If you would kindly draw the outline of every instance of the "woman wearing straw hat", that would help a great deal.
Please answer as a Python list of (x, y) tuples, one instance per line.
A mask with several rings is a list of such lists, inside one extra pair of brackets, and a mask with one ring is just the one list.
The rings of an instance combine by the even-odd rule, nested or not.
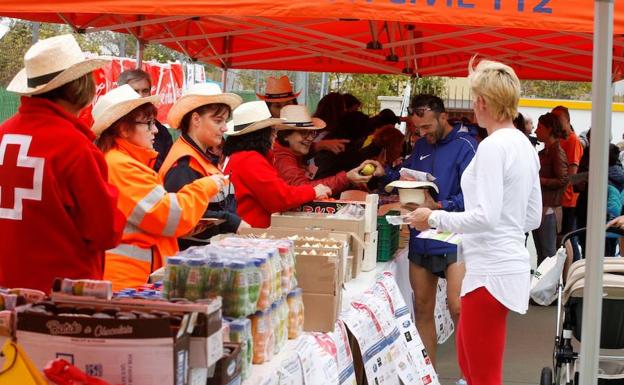
[(117, 208), (118, 190), (107, 182), (108, 174), (102, 153), (93, 145), (94, 135), (78, 118), (80, 111), (91, 103), (95, 94), (95, 84), (91, 73), (108, 62), (102, 59), (86, 59), (75, 39), (69, 34), (38, 41), (26, 53), (24, 59), (25, 67), (10, 83), (7, 90), (22, 95), (20, 108), (16, 114), (0, 126), (0, 234), (4, 235), (0, 247), (0, 287), (27, 287), (49, 292), (55, 277), (101, 279), (105, 250), (115, 246), (119, 241), (125, 218)]
[(280, 129), (277, 133), (277, 142), (274, 146), (274, 165), (280, 176), (290, 185), (313, 185), (323, 184), (328, 186), (334, 194), (338, 194), (347, 189), (352, 185), (356, 186), (368, 183), (374, 173), (371, 173), (366, 176), (359, 174), (367, 164), (371, 164), (373, 172), (381, 166), (375, 161), (365, 161), (357, 167), (347, 172), (342, 171), (334, 175), (322, 179), (312, 180), (306, 170), (303, 159), (309, 152), (317, 132), (325, 127), (325, 123), (320, 119), (311, 117), (306, 107), (302, 105), (288, 105), (281, 110), (281, 118), (286, 121), (275, 126)]
[(227, 157), (224, 172), (229, 175), (234, 188), (238, 206), (237, 211), (240, 216), (253, 227), (260, 228), (269, 228), (271, 214), (294, 208), (302, 204), (316, 199), (325, 198), (331, 195), (331, 190), (326, 186), (321, 184), (314, 186), (309, 185), (295, 186), (288, 185), (279, 175), (273, 164), (272, 148), (275, 135), (275, 130), (271, 127), (285, 121), (281, 119), (272, 118), (269, 110), (263, 101), (256, 101), (243, 104), (233, 112), (233, 121), (228, 123), (229, 127), (223, 152)]
[(126, 287), (135, 287), (146, 283), (151, 272), (164, 265), (165, 258), (176, 254), (178, 250), (177, 237), (190, 232), (197, 226), (211, 199), (226, 182), (221, 174), (199, 179), (185, 186), (176, 193), (167, 193), (158, 174), (152, 168), (158, 154), (153, 148), (154, 138), (157, 131), (154, 121), (157, 111), (155, 105), (159, 100), (158, 96), (141, 98), (129, 85), (123, 85), (100, 97), (93, 109), (94, 123), (91, 130), (98, 136), (97, 145), (104, 152), (111, 180), (120, 190), (119, 208), (127, 218), (121, 244), (107, 251), (104, 278), (112, 281), (114, 291)]
[[(230, 93), (222, 93), (220, 87), (215, 84), (204, 83), (190, 86), (183, 95), (173, 106), (169, 112), (168, 117), (169, 124), (181, 131), (181, 135), (172, 147), (161, 168), (160, 174), (163, 178), (165, 188), (171, 192), (176, 192), (185, 186), (202, 177), (222, 173), (212, 162), (209, 150), (222, 144), (224, 134), (227, 130), (226, 122), (230, 118), (232, 111), (242, 103), (242, 99), (238, 95)], [(222, 191), (212, 198), (204, 217), (222, 219), (224, 223), (210, 228), (200, 233), (178, 239), (180, 249), (185, 249), (191, 246), (203, 245), (207, 244), (212, 236), (222, 233), (236, 233), (242, 227), (250, 227), (236, 213), (236, 204), (233, 193), (228, 184), (226, 191)]]

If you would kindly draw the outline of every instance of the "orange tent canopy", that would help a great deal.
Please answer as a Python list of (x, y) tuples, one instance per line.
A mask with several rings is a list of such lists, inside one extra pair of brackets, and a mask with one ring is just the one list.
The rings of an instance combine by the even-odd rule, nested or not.
[[(109, 30), (132, 34), (145, 43), (160, 43), (184, 53), (190, 58), (227, 68), (384, 73), (415, 73), (422, 75), (466, 76), (468, 59), (475, 54), (509, 63), (513, 66), (521, 78), (589, 81), (591, 77), (592, 56), (593, 2), (585, 0), (237, 0), (218, 1), (212, 0), (91, 0), (87, 2), (76, 0), (3, 0), (0, 4), (0, 15), (38, 21), (65, 23), (82, 32)], [(614, 56), (614, 80), (620, 79), (624, 61), (624, 4), (616, 1)]]

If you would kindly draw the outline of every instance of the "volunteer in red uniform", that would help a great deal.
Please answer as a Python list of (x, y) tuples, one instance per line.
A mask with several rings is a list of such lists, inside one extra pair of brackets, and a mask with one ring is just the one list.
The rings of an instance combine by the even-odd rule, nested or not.
[[(173, 145), (160, 170), (160, 174), (164, 181), (164, 188), (170, 192), (177, 192), (183, 187), (197, 179), (214, 174), (223, 174), (217, 167), (218, 162), (214, 160), (210, 149), (220, 146), (223, 140), (223, 135), (227, 130), (226, 122), (230, 118), (232, 111), (242, 103), (242, 97), (232, 93), (222, 93), (220, 87), (213, 83), (199, 83), (190, 86), (171, 108), (168, 115), (168, 121), (171, 126), (181, 131), (181, 135)], [(219, 225), (211, 227), (200, 233), (191, 235), (178, 239), (180, 249), (208, 244), (212, 236), (223, 233), (236, 233), (240, 227), (249, 227), (236, 213), (236, 204), (233, 193), (230, 195), (231, 185), (227, 185), (224, 191), (220, 191), (211, 201), (203, 217), (221, 219), (226, 221)]]
[(372, 173), (368, 176), (361, 175), (360, 172), (366, 164), (371, 164), (375, 170), (382, 167), (378, 162), (368, 160), (348, 172), (341, 171), (335, 175), (320, 179), (313, 180), (313, 176), (305, 165), (304, 157), (309, 154), (310, 150), (318, 131), (323, 129), (326, 125), (324, 121), (318, 118), (312, 118), (305, 105), (287, 105), (281, 109), (280, 116), (285, 122), (277, 126), (281, 129), (277, 133), (277, 140), (274, 146), (274, 165), (280, 177), (284, 179), (289, 185), (312, 185), (325, 184), (331, 189), (333, 194), (339, 194), (352, 186), (365, 185), (372, 177)]
[(124, 217), (117, 209), (118, 190), (107, 182), (107, 168), (102, 154), (92, 143), (94, 136), (77, 118), (81, 110), (90, 104), (95, 94), (95, 85), (91, 72), (107, 63), (101, 59), (86, 59), (72, 35), (64, 35), (38, 41), (25, 53), (25, 67), (10, 83), (7, 90), (22, 95), (21, 104), (16, 114), (0, 126), (0, 232), (3, 240), (0, 244), (0, 287), (27, 287), (49, 292), (55, 277), (102, 279), (105, 250), (115, 246), (119, 241), (124, 223)]
[(152, 168), (158, 154), (153, 148), (154, 138), (157, 131), (154, 121), (157, 111), (154, 104), (159, 100), (158, 95), (142, 98), (128, 85), (124, 85), (111, 91), (99, 99), (93, 109), (94, 123), (91, 130), (98, 136), (97, 145), (104, 152), (109, 171), (110, 181), (120, 189), (119, 208), (127, 218), (121, 244), (107, 251), (104, 278), (112, 281), (114, 290), (139, 286), (147, 282), (150, 272), (164, 265), (166, 257), (174, 255), (178, 252), (177, 238), (192, 231), (197, 225), (208, 205), (209, 201), (225, 183), (223, 176), (215, 175), (199, 179), (189, 184), (176, 193), (167, 193), (158, 174)]
[(331, 190), (323, 184), (315, 185), (290, 186), (280, 177), (273, 165), (272, 148), (276, 130), (270, 127), (285, 121), (281, 119), (271, 118), (271, 114), (265, 102), (260, 101), (255, 101), (242, 104), (233, 113), (233, 120), (228, 123), (229, 129), (226, 133), (227, 137), (223, 152), (226, 157), (224, 173), (230, 176), (230, 180), (233, 185), (237, 202), (237, 212), (244, 221), (257, 228), (269, 228), (271, 214), (294, 208), (304, 203), (331, 195)]

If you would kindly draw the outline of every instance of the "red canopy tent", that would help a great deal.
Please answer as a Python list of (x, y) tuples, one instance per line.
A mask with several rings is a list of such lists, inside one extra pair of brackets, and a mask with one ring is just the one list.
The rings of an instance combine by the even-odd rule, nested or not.
[[(179, 51), (191, 58), (224, 68), (381, 73), (415, 73), (419, 75), (466, 76), (468, 59), (475, 53), (511, 64), (521, 78), (590, 81), (591, 76), (593, 4), (585, 0), (318, 0), (313, 2), (285, 0), (258, 1), (238, 0), (223, 1), (169, 0), (155, 2), (140, 0), (98, 0), (86, 2), (75, 0), (6, 0), (0, 3), (0, 15), (47, 22), (66, 23), (77, 31), (86, 33), (107, 30), (129, 33), (146, 43), (160, 43)], [(615, 79), (620, 79), (624, 62), (624, 4), (619, 5), (616, 20), (613, 67)]]
[[(606, 201), (608, 128), (611, 124), (611, 82), (622, 78), (624, 59), (624, 2), (618, 2), (614, 9), (613, 0), (248, 0), (55, 0), (3, 0), (0, 4), (0, 15), (31, 20), (66, 23), (79, 32), (109, 30), (130, 33), (142, 42), (162, 43), (184, 53), (191, 58), (215, 64), (223, 68), (282, 69), (313, 71), (399, 73), (459, 76), (466, 75), (468, 59), (475, 53), (511, 64), (522, 79), (593, 80), (592, 147), (590, 162), (588, 225), (588, 255), (604, 255), (604, 216)], [(587, 264), (580, 367), (580, 384), (596, 383), (599, 346), (602, 285), (602, 259), (590, 258)]]

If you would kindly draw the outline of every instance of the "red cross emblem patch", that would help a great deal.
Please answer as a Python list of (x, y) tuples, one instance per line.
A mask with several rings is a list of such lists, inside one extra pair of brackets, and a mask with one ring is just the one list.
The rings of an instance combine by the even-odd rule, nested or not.
[(0, 219), (21, 220), (23, 211), (23, 200), (32, 200), (41, 201), (42, 193), (44, 162), (44, 158), (27, 156), (32, 139), (30, 135), (5, 134), (0, 142)]

